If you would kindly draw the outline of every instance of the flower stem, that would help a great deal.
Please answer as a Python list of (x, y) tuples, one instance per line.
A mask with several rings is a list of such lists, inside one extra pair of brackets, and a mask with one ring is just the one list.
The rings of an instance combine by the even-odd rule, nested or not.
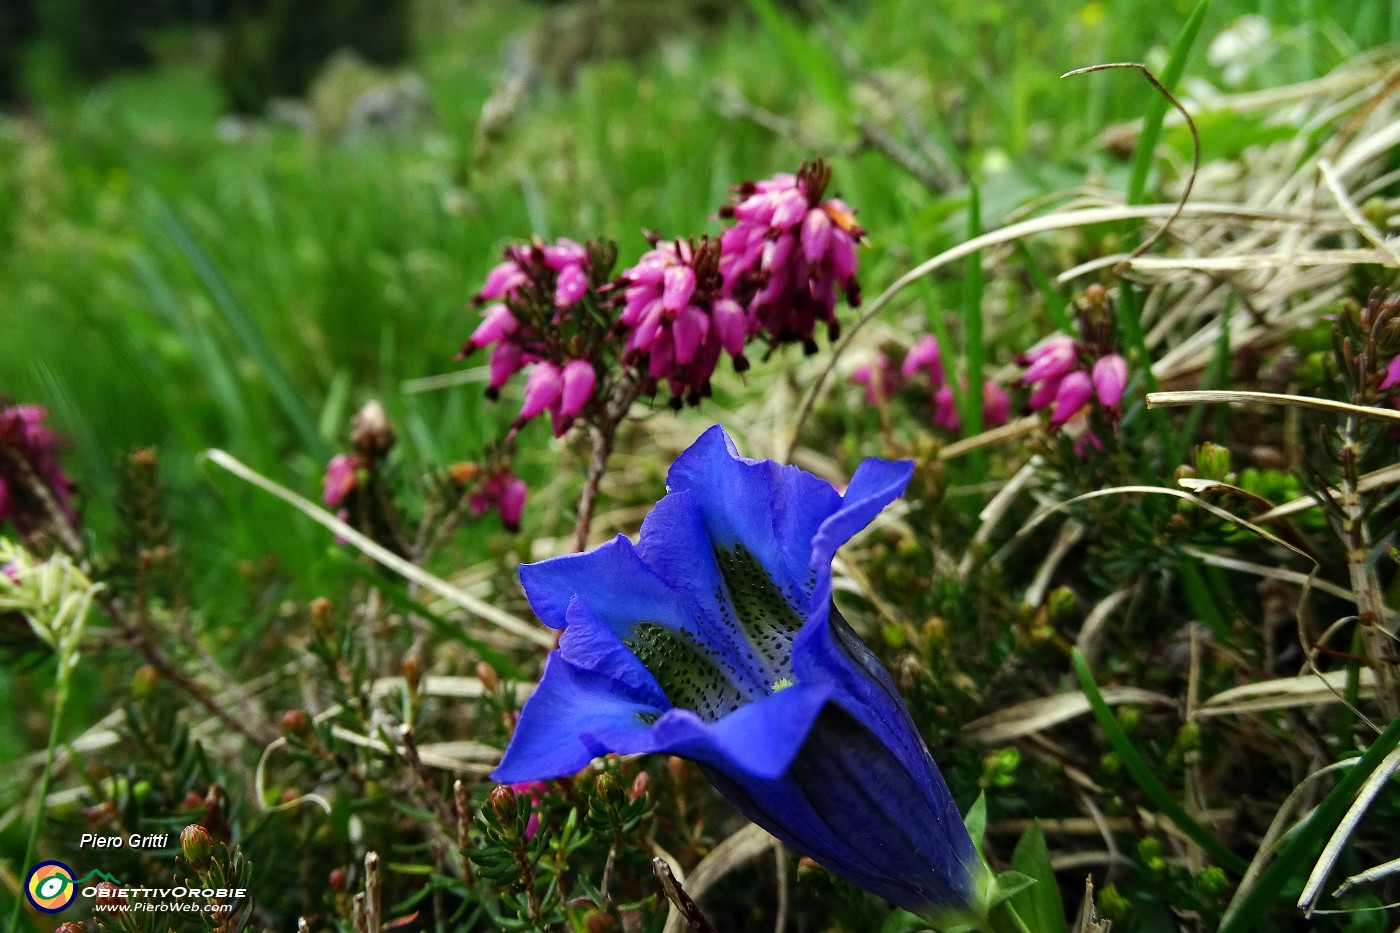
[[(63, 715), (68, 701), (71, 667), (68, 657), (60, 656), (55, 685), (55, 701), (43, 772), (41, 776), (39, 792), (36, 798), (36, 811), (30, 830), (21, 866), (27, 870), (33, 861), (39, 834), (45, 815), (45, 803), (50, 788)], [(19, 895), (15, 902), (8, 929), (18, 930), (25, 897)]]

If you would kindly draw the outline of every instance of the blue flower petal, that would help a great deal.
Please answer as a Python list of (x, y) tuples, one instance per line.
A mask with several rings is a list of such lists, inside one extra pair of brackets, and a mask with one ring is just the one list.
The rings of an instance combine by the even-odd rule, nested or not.
[(559, 654), (576, 667), (607, 676), (616, 682), (635, 700), (662, 709), (670, 705), (653, 675), (605, 623), (596, 616), (582, 601), (575, 597), (570, 603), (566, 616), (568, 625), (559, 640)]
[(740, 811), (786, 843), (841, 876), (915, 913), (966, 905), (970, 900), (977, 857), (957, 810), (944, 790), (942, 798), (931, 799), (920, 792), (902, 763), (885, 747), (881, 733), (872, 733), (838, 707), (828, 706), (786, 773), (776, 780), (761, 781), (713, 768), (704, 768), (708, 778)]
[(886, 461), (872, 458), (866, 460), (857, 468), (837, 509), (830, 513), (813, 535), (807, 538), (810, 543), (810, 568), (827, 570), (839, 547), (867, 525), (888, 505), (903, 494), (915, 468), (913, 461)]
[[(652, 727), (648, 721), (658, 719), (666, 710), (622, 690), (608, 674), (579, 667), (555, 652), (548, 656), (540, 683), (523, 708), (517, 727), (501, 763), (491, 776), (502, 783), (548, 779), (574, 774), (599, 755), (619, 751), (619, 737), (644, 745)], [(607, 735), (606, 741), (600, 741), (599, 735)]]
[(812, 537), (818, 527), (840, 507), (841, 498), (829, 483), (798, 468), (767, 461), (753, 461), (739, 456), (730, 437), (718, 425), (708, 430), (674, 462), (667, 476), (669, 490), (693, 492), (710, 543), (724, 548), (740, 543), (771, 573), (780, 590), (796, 589), (799, 596), (809, 592)]
[(657, 744), (655, 751), (678, 755), (719, 768), (731, 769), (758, 779), (775, 779), (788, 768), (828, 699), (830, 693), (823, 684), (810, 687), (788, 687), (769, 697), (745, 705), (714, 723), (706, 723), (687, 711), (676, 710), (658, 721), (653, 735)]

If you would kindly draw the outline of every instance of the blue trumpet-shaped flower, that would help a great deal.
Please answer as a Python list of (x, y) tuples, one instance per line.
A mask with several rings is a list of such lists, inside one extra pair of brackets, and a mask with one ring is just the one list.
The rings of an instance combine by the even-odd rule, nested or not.
[(828, 483), (798, 468), (740, 458), (725, 432), (714, 426), (676, 460), (668, 475), (668, 492), (645, 519), (637, 545), (622, 536), (591, 551), (522, 566), (520, 575), (531, 605), (543, 622), (563, 631), (494, 778), (507, 782), (571, 775), (601, 754), (669, 753), (690, 759), (741, 813), (833, 872), (915, 913), (968, 908), (981, 864), (945, 784), (888, 673), (836, 610), (831, 597), (831, 563), (837, 549), (904, 491), (913, 464), (866, 459), (842, 496)]

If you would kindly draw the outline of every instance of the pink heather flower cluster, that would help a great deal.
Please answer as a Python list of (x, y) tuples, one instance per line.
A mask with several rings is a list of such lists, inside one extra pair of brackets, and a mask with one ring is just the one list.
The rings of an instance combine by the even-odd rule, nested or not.
[[(553, 245), (533, 244), (506, 248), (506, 259), (491, 270), (474, 300), (478, 304), (491, 303), (482, 310), (482, 320), (462, 350), (462, 356), (490, 346), (488, 397), (495, 398), (511, 376), (528, 368), (524, 405), (513, 426), (517, 429), (539, 414), (549, 411), (555, 437), (562, 436), (586, 407), (596, 386), (596, 371), (591, 361), (575, 356), (569, 359), (556, 330), (564, 314), (574, 308), (588, 292), (590, 260), (588, 249), (571, 239), (559, 238)], [(534, 325), (520, 320), (521, 312), (544, 300), (553, 306), (546, 320)]]
[(509, 532), (518, 532), (528, 494), (528, 487), (524, 481), (507, 470), (503, 470), (488, 477), (476, 492), (470, 496), (468, 504), (471, 515), (479, 517), (494, 507), (499, 513), (503, 524)]
[(516, 373), (526, 369), (525, 398), (514, 429), (548, 410), (556, 436), (562, 436), (597, 396), (611, 396), (613, 356), (640, 375), (641, 392), (653, 392), (665, 382), (673, 405), (696, 404), (709, 393), (713, 373), (726, 353), (740, 373), (749, 366), (742, 350), (748, 342), (761, 337), (772, 346), (795, 342), (814, 353), (816, 326), (824, 322), (832, 339), (840, 333), (834, 309), (840, 293), (852, 306), (859, 303), (856, 247), (864, 236), (851, 208), (837, 198), (824, 199), (831, 171), (818, 159), (789, 174), (737, 186), (733, 200), (719, 212), (734, 223), (718, 240), (649, 237), (652, 248), (612, 284), (602, 284), (614, 257), (596, 243), (586, 247), (567, 239), (508, 248), (474, 300), (484, 306), (481, 321), (461, 355), (490, 347), (488, 397), (494, 398)]
[[(1021, 385), (1034, 387), (1027, 406), (1033, 411), (1051, 408), (1050, 425), (1053, 431), (1084, 411), (1094, 397), (1113, 419), (1120, 415), (1119, 407), (1127, 382), (1127, 365), (1123, 357), (1116, 353), (1107, 353), (1088, 363), (1085, 358), (1088, 354), (1088, 349), (1072, 338), (1064, 335), (1052, 335), (1034, 346), (1020, 360), (1027, 368), (1020, 378)], [(1097, 438), (1090, 442), (1098, 446)]]
[(74, 486), (59, 465), (57, 458), (59, 443), (56, 434), (44, 424), (47, 410), (34, 404), (0, 408), (0, 521), (11, 520), (22, 533), (39, 523), (42, 512), (34, 509), (25, 492), (28, 480), (19, 464), (26, 466), (28, 470), (48, 491), (69, 522), (77, 521), (72, 502)]
[[(934, 335), (923, 335), (907, 353), (899, 369), (895, 370), (892, 362), (884, 352), (878, 352), (874, 362), (861, 367), (851, 374), (851, 381), (864, 386), (867, 401), (872, 405), (888, 399), (906, 386), (925, 379), (932, 390), (933, 426), (954, 434), (961, 430), (961, 420), (952, 386), (947, 380), (939, 346)], [(983, 407), (982, 420), (984, 427), (995, 427), (1006, 423), (1009, 411), (1009, 399), (1003, 388), (988, 379), (983, 383), (982, 396)], [(965, 389), (966, 381), (959, 379), (959, 385)]]
[(720, 267), (725, 291), (746, 310), (749, 337), (762, 334), (774, 344), (801, 342), (808, 355), (816, 351), (814, 332), (818, 321), (826, 324), (830, 340), (840, 335), (834, 308), (839, 290), (853, 307), (860, 305), (856, 247), (865, 233), (856, 223), (853, 210), (838, 198), (822, 200), (831, 172), (821, 160), (805, 163), (796, 174), (783, 173), (766, 180), (737, 186), (734, 202), (721, 209), (721, 215), (736, 221), (722, 236)]
[(617, 321), (627, 336), (623, 361), (637, 367), (651, 380), (668, 382), (673, 401), (678, 406), (682, 400), (693, 404), (710, 393), (710, 381), (722, 353), (729, 353), (737, 370), (743, 372), (748, 365), (743, 353), (747, 325), (744, 311), (722, 288), (719, 245), (703, 237), (697, 245), (687, 241), (659, 242), (621, 277), (624, 286), (623, 309)]

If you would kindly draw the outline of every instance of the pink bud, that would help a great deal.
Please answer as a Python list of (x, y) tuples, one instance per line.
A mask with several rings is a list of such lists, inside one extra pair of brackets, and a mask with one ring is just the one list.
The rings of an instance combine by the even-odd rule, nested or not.
[(587, 261), (587, 252), (585, 247), (573, 240), (566, 238), (558, 238), (553, 246), (544, 246), (542, 251), (546, 265), (557, 272), (562, 272), (569, 266), (579, 266)]
[(704, 312), (694, 305), (686, 305), (672, 324), (672, 333), (675, 345), (675, 358), (680, 365), (690, 363), (695, 357), (696, 352), (707, 335), (709, 322)]
[(921, 369), (927, 372), (932, 383), (936, 387), (942, 386), (945, 378), (939, 345), (935, 337), (931, 335), (924, 335), (910, 350), (906, 356), (901, 369), (902, 373), (906, 378), (910, 378)]
[[(345, 454), (335, 455), (329, 462), (323, 480), (323, 503), (330, 508), (338, 508), (356, 487), (357, 481), (358, 462), (355, 457)], [(4, 509), (0, 508), (0, 514)]]
[(665, 310), (676, 312), (687, 306), (696, 284), (694, 271), (688, 266), (676, 265), (666, 269), (664, 276), (664, 289), (662, 297), (662, 305)]
[(502, 521), (507, 530), (514, 532), (519, 530), (520, 522), (528, 495), (528, 488), (523, 480), (514, 476), (510, 476), (505, 479), (498, 497), (498, 505)]
[(958, 431), (961, 426), (960, 416), (957, 410), (956, 403), (951, 385), (945, 384), (935, 393), (934, 403), (933, 426), (952, 432)]
[(1073, 368), (1076, 361), (1076, 345), (1072, 338), (1062, 335), (1055, 335), (1040, 343), (1025, 354), (1025, 359), (1028, 364), (1026, 371), (1021, 378), (1021, 383), (1026, 386), (1039, 381), (1063, 376)]
[(489, 389), (500, 389), (522, 366), (522, 351), (518, 344), (511, 342), (503, 342), (497, 344), (492, 351), (489, 363)]
[(717, 337), (723, 350), (733, 356), (742, 352), (745, 339), (746, 315), (741, 306), (731, 298), (725, 297), (715, 301), (712, 311), (712, 322)]
[(855, 247), (855, 242), (845, 230), (835, 229), (832, 233), (828, 251), (831, 261), (831, 269), (837, 280), (844, 283), (851, 279), (855, 276), (858, 264)]
[(596, 372), (592, 364), (586, 360), (576, 359), (564, 365), (561, 375), (561, 397), (560, 406), (561, 416), (567, 420), (572, 420), (582, 411), (592, 394), (596, 380)]
[(1380, 390), (1386, 390), (1391, 388), (1400, 383), (1400, 354), (1390, 361), (1388, 365), (1386, 375), (1379, 387)]
[(1106, 408), (1115, 409), (1123, 395), (1127, 380), (1127, 367), (1124, 358), (1118, 354), (1109, 354), (1098, 359), (1093, 366), (1092, 380), (1099, 402)]
[(578, 265), (570, 265), (563, 268), (559, 273), (556, 285), (555, 304), (561, 308), (570, 308), (586, 293), (588, 285), (588, 278), (582, 267)]
[(527, 277), (520, 269), (516, 262), (512, 260), (507, 260), (494, 267), (488, 274), (481, 290), (476, 297), (478, 301), (492, 300), (502, 297), (515, 288), (527, 281)]
[(1104, 446), (1094, 433), (1086, 428), (1074, 441), (1073, 449), (1075, 454), (1082, 458), (1087, 457), (1092, 450), (1101, 450)]
[(772, 228), (785, 231), (790, 229), (803, 220), (804, 215), (808, 213), (808, 205), (806, 197), (795, 187), (779, 193), (775, 195), (775, 207), (769, 224)]
[(1051, 417), (1051, 424), (1057, 426), (1067, 421), (1077, 413), (1087, 404), (1093, 393), (1093, 386), (1089, 375), (1081, 371), (1073, 371), (1064, 376), (1056, 393), (1054, 407)]
[(809, 210), (803, 222), (801, 236), (804, 257), (809, 265), (817, 265), (826, 253), (832, 233), (832, 223), (825, 211), (819, 208)]
[(1008, 418), (1010, 402), (1007, 393), (997, 384), (989, 380), (984, 382), (983, 389), (983, 426), (988, 428), (1004, 425)]
[(524, 392), (524, 402), (515, 423), (519, 425), (533, 418), (554, 404), (559, 398), (561, 391), (560, 373), (558, 368), (547, 361), (540, 361), (533, 366), (526, 380)]
[(482, 320), (469, 339), (471, 346), (481, 348), (504, 339), (518, 328), (518, 322), (505, 305), (498, 303), (489, 306), (482, 311)]

